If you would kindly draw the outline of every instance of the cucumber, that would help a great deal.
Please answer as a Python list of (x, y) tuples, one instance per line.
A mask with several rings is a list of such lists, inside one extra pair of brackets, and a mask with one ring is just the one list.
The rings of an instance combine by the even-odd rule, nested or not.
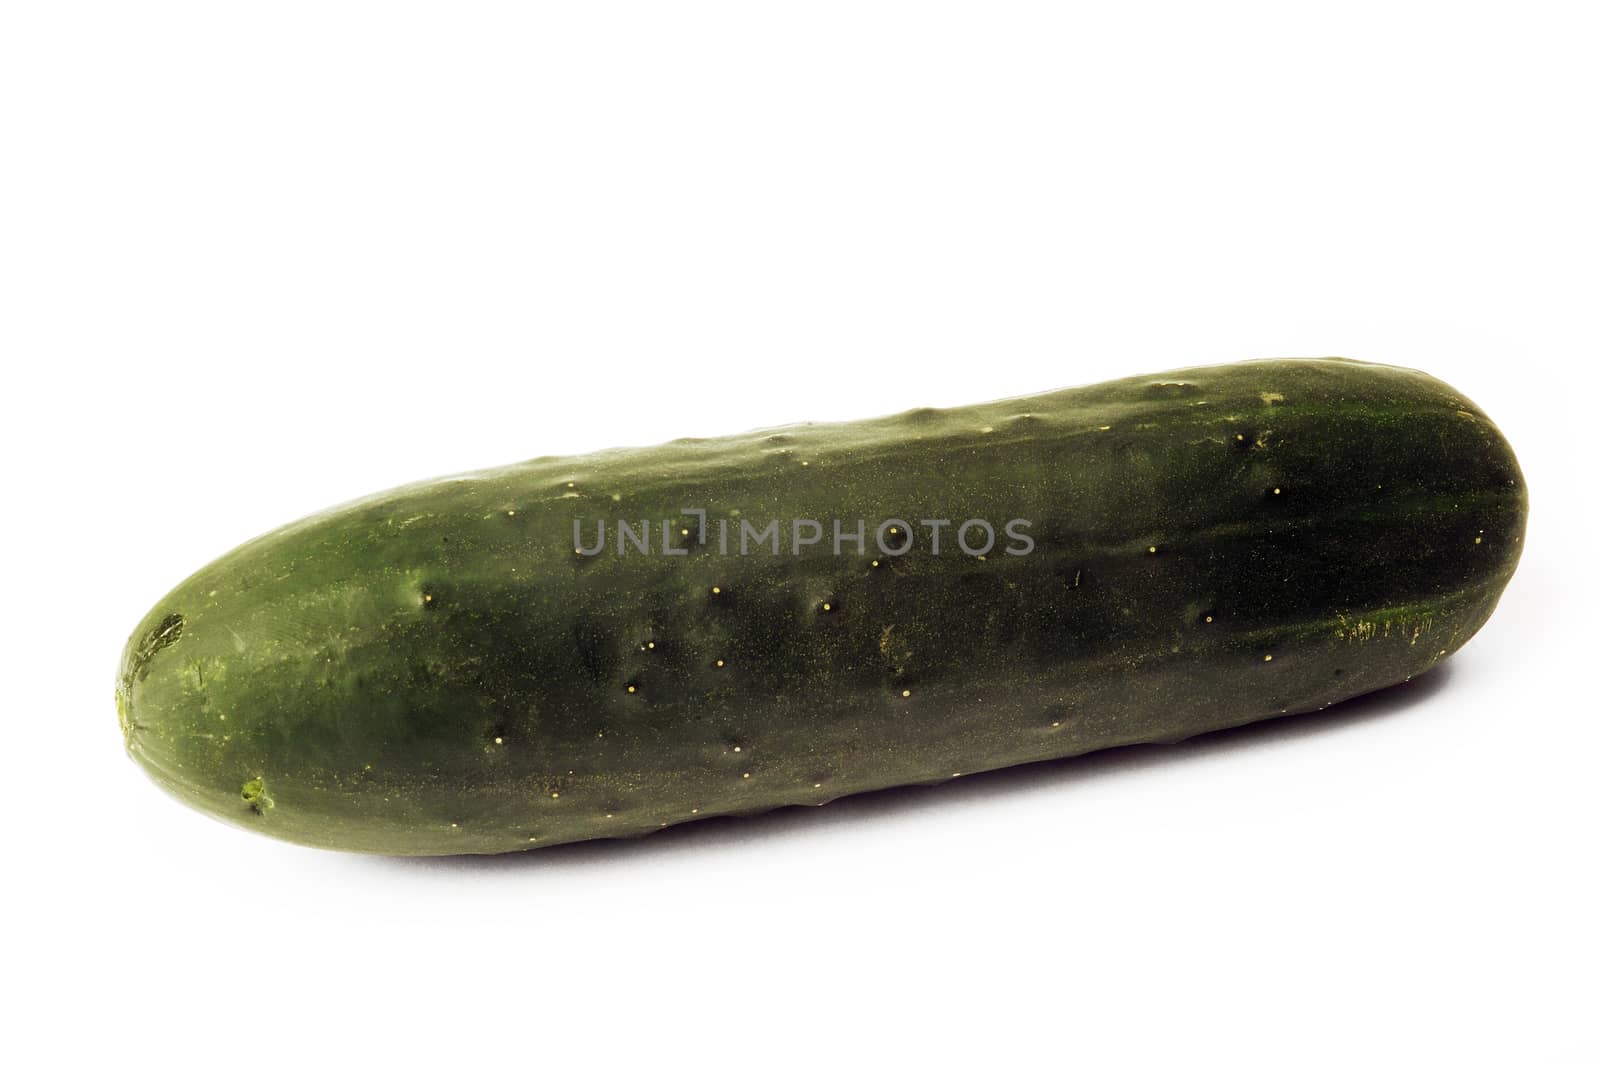
[(1528, 499), (1513, 451), (1483, 412), (1448, 386), (1418, 371), (1340, 360), (1264, 360), (1140, 377), (977, 406), (557, 458), (413, 484), (322, 512), (249, 542), (184, 580), (139, 623), (121, 659), (116, 699), (127, 751), (159, 784), (188, 804), (232, 823), (305, 845), (392, 854), (487, 853), (649, 832), (678, 822), (803, 803), (1128, 744), (1160, 742), (1321, 707), (1416, 676), (1458, 649), (1490, 616), (1520, 557)]

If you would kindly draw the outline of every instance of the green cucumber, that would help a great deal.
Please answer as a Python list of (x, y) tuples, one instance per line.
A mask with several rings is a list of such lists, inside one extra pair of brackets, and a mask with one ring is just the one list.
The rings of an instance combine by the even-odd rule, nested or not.
[(116, 698), (127, 751), (159, 784), (190, 805), (246, 828), (317, 847), (400, 854), (499, 852), (650, 831), (686, 820), (757, 811), (1129, 744), (1162, 741), (1322, 707), (1417, 676), (1460, 647), (1488, 619), (1520, 557), (1528, 500), (1515, 456), (1485, 413), (1449, 387), (1419, 371), (1310, 358), (1204, 367), (956, 409), (548, 459), (410, 485), (317, 514), (247, 543), (183, 581), (139, 623), (122, 657)]

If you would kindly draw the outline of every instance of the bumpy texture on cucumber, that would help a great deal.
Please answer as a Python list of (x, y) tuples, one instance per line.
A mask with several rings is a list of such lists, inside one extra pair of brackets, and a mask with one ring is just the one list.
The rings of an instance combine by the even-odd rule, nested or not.
[[(1162, 741), (1317, 708), (1421, 674), (1461, 646), (1488, 618), (1519, 559), (1528, 499), (1513, 452), (1483, 412), (1445, 384), (1416, 371), (1338, 360), (1279, 360), (1186, 370), (976, 406), (548, 459), (407, 486), (321, 513), (251, 541), (182, 582), (136, 628), (121, 661), (116, 703), (128, 751), (170, 793), (212, 815), (280, 838), (322, 847), (401, 854), (500, 852), (652, 830), (682, 821), (798, 804), (1126, 744)], [(1000, 538), (981, 558), (957, 548), (955, 526), (973, 517), (990, 521)], [(739, 554), (739, 521), (761, 526), (782, 522), (781, 554), (764, 544)], [(628, 540), (619, 556), (615, 522), (651, 519), (648, 554)], [(817, 520), (824, 539), (795, 553), (791, 522)], [(867, 536), (833, 550), (833, 521)], [(937, 554), (924, 519), (950, 519)], [(1005, 533), (1020, 518), (1032, 550)], [(717, 541), (722, 520), (734, 529), (726, 554)]]

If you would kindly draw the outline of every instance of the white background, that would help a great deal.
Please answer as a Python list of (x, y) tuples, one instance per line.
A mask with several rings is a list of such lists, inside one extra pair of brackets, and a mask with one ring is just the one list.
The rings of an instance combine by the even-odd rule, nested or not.
[[(1050, 1054), (1082, 1061), (1595, 1061), (1596, 929), (1596, 357), (1600, 355), (1600, 42), (1594, 5), (1574, 3), (360, 4), (12, 3), (0, 15), (0, 344), (5, 386), (5, 625), (6, 1043), (41, 1054), (96, 1051), (125, 1060), (649, 1060), (842, 1061)], [(188, 572), (241, 540), (319, 507), (407, 480), (546, 454), (972, 402), (1199, 363), (1282, 355), (1337, 355), (1407, 364), (1439, 375), (1485, 406), (1518, 449), (1534, 499), (1525, 561), (1489, 626), (1435, 677), (1360, 706), (1163, 749), (1125, 751), (612, 844), (493, 859), (407, 861), (311, 852), (213, 823), (165, 798), (122, 754), (111, 692), (121, 643), (147, 607)]]

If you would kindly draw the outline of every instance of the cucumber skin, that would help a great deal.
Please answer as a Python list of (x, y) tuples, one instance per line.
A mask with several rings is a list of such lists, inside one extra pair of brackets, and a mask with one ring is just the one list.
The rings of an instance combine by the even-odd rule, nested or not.
[[(391, 854), (495, 853), (649, 831), (686, 820), (757, 811), (1134, 743), (1158, 742), (1318, 708), (1417, 676), (1457, 649), (1488, 619), (1520, 557), (1528, 505), (1521, 473), (1508, 444), (1483, 412), (1449, 387), (1417, 371), (1342, 360), (1291, 359), (1182, 370), (970, 407), (554, 458), (405, 486), (313, 515), (245, 544), (179, 584), (137, 627), (122, 657), (116, 701), (129, 755), (178, 799), (226, 821), (304, 845)], [(719, 555), (714, 541), (681, 557), (575, 553), (572, 523), (653, 518), (656, 549), (662, 521), (693, 505), (721, 517), (867, 521), (867, 552)], [(929, 553), (923, 537), (901, 558), (886, 558), (871, 540), (880, 519), (985, 518), (1030, 520), (1028, 555)]]

